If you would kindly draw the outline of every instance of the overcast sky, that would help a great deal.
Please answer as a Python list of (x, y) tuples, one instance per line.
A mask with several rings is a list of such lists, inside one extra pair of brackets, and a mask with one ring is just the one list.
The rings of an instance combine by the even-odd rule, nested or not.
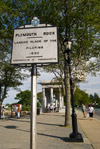
[[(98, 75), (95, 77), (89, 75), (89, 77), (88, 75), (85, 83), (80, 83), (79, 86), (80, 84), (80, 89), (85, 90), (88, 94), (92, 94), (97, 93), (100, 97), (100, 76)], [(54, 75), (49, 73), (41, 73), (41, 75), (37, 78), (37, 92), (41, 92), (42, 90), (40, 83), (39, 85), (38, 83), (43, 81), (50, 80), (54, 77)], [(19, 92), (12, 89), (10, 89), (10, 91), (8, 93), (8, 97), (4, 100), (3, 104), (9, 103), (10, 104), (15, 102), (17, 101), (13, 98), (15, 98), (17, 93)], [(21, 86), (20, 87), (22, 91), (26, 90), (28, 90), (26, 89), (31, 90), (31, 77), (30, 77), (26, 80), (25, 80), (23, 85)]]

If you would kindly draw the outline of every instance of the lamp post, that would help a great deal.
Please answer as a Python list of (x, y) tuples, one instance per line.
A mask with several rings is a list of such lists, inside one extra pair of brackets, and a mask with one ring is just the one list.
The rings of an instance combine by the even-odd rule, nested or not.
[(0, 120), (1, 118), (1, 83), (0, 85)]
[(71, 98), (72, 112), (72, 116), (71, 114), (72, 118), (72, 127), (73, 131), (69, 136), (69, 141), (74, 142), (83, 142), (83, 140), (82, 135), (78, 132), (77, 121), (77, 116), (75, 112), (74, 102), (73, 93), (73, 88), (71, 74), (71, 61), (70, 63), (71, 59), (71, 47), (72, 43), (71, 40), (70, 40), (67, 38), (66, 38), (63, 43), (65, 47), (64, 55), (65, 54), (67, 53), (68, 58), (67, 59), (68, 66), (69, 70), (70, 86)]

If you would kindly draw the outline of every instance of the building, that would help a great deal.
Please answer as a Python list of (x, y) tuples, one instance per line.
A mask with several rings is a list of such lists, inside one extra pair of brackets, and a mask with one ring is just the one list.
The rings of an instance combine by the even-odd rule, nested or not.
[(42, 92), (43, 96), (42, 103), (42, 112), (46, 112), (47, 108), (50, 108), (50, 106), (53, 106), (53, 110), (55, 106), (57, 112), (59, 108), (59, 110), (60, 110), (64, 108), (64, 98), (62, 94), (62, 86), (59, 82), (51, 81), (44, 81), (40, 83), (42, 86)]

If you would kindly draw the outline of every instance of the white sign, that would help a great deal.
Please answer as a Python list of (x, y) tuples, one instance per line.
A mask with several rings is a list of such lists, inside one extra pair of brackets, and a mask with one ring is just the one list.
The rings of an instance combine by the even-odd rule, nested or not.
[(36, 64), (43, 63), (57, 63), (58, 61), (58, 51), (57, 34), (57, 27), (43, 27), (41, 28), (38, 27), (34, 28), (19, 28), (14, 30), (13, 46), (12, 55), (11, 63), (14, 64), (27, 64), (38, 63)]

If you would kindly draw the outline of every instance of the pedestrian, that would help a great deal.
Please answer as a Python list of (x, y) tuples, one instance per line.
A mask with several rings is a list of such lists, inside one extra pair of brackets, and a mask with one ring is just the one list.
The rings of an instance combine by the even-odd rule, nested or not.
[(54, 111), (53, 110), (53, 105), (51, 103), (50, 108), (50, 112)]
[(16, 105), (15, 109), (15, 113), (16, 119), (18, 116), (17, 115), (17, 111), (18, 107)]
[(2, 110), (2, 118), (6, 117), (4, 116), (5, 110), (5, 109), (3, 105)]
[(89, 110), (89, 117), (92, 117), (93, 119), (94, 112), (95, 112), (93, 107), (94, 106), (90, 105)]
[(46, 109), (47, 114), (49, 112), (49, 108), (47, 104)]
[(17, 113), (17, 118), (20, 118), (20, 114), (21, 110), (20, 111), (20, 106), (18, 106)]
[(84, 118), (86, 117), (86, 108), (84, 104), (82, 104), (82, 110)]
[(56, 106), (54, 104), (54, 112), (56, 112)]

